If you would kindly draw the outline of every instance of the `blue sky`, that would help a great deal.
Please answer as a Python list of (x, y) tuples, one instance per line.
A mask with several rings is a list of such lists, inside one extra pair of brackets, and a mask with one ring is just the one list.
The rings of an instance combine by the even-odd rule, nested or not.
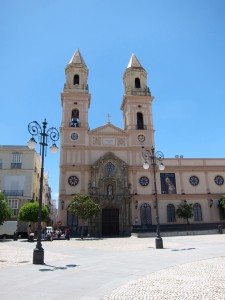
[[(41, 123), (46, 117), (49, 127), (61, 127), (61, 107), (60, 96), (65, 80), (64, 70), (74, 51), (79, 49), (89, 69), (89, 90), (92, 95), (89, 117), (89, 124), (91, 129), (107, 124), (107, 113), (111, 114), (111, 123), (123, 129), (122, 113), (120, 107), (124, 91), (122, 76), (133, 52), (148, 73), (148, 84), (155, 99), (153, 103), (153, 116), (155, 132), (155, 148), (164, 152), (165, 157), (173, 157), (178, 154), (188, 158), (225, 158), (225, 148), (224, 122), (225, 100), (225, 0), (116, 0), (112, 1), (94, 0), (28, 0), (0, 0), (0, 37), (1, 41), (0, 54), (1, 110), (0, 128), (2, 145), (26, 145), (30, 137), (27, 128), (28, 123), (35, 120)], [(49, 182), (53, 192), (53, 197), (57, 198), (59, 173), (59, 153), (55, 156), (48, 153), (45, 162), (45, 170), (49, 171)]]

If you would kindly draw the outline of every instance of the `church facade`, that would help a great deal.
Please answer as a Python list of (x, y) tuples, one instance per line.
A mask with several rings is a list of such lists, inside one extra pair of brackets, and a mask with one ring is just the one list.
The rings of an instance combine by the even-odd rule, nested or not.
[(142, 167), (145, 160), (143, 152), (154, 147), (154, 132), (152, 110), (153, 97), (147, 83), (147, 73), (133, 53), (123, 76), (124, 94), (120, 108), (123, 113), (124, 129), (118, 128), (109, 122), (103, 126), (90, 130), (88, 123), (88, 115), (91, 99), (88, 87), (88, 69), (80, 53), (77, 49), (65, 69), (66, 79), (61, 97), (62, 112), (60, 158), (60, 177), (58, 215), (58, 219), (62, 222), (62, 226), (68, 226), (76, 233), (83, 222), (71, 214), (67, 209), (75, 193), (89, 194), (95, 202), (101, 204), (101, 212), (97, 217), (92, 219), (91, 228), (93, 235), (128, 235), (137, 229), (142, 230), (155, 227), (157, 210), (161, 225), (168, 226), (181, 224), (186, 221), (177, 218), (176, 209), (179, 204), (184, 202), (193, 204), (194, 210), (194, 217), (189, 221), (193, 224), (213, 224), (221, 222), (218, 206), (218, 201), (225, 192), (225, 159), (190, 159), (181, 157), (165, 158), (163, 162), (165, 169), (160, 171), (157, 166), (155, 172), (150, 160), (150, 167), (147, 171)]

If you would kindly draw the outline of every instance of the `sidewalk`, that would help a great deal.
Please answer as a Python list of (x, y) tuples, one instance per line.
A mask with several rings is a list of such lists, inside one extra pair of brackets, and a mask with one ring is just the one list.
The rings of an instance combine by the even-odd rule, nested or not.
[(202, 299), (206, 300), (225, 299), (225, 260), (224, 255), (225, 235), (209, 235), (203, 236), (163, 237), (164, 249), (155, 249), (155, 238), (114, 238), (110, 239), (82, 240), (73, 239), (69, 241), (64, 240), (60, 241), (46, 242), (42, 244), (45, 251), (45, 265), (32, 265), (33, 250), (36, 244), (23, 241), (0, 242), (0, 273), (1, 279), (0, 298), (11, 300), (16, 299), (21, 300), (52, 299), (81, 300), (112, 299), (119, 300), (138, 299), (142, 300), (149, 299), (177, 299)]

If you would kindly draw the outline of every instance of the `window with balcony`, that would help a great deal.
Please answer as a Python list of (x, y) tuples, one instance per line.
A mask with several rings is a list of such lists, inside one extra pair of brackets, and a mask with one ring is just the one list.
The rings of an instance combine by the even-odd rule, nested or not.
[(137, 129), (144, 129), (144, 123), (143, 116), (142, 112), (138, 112), (137, 115)]
[(16, 153), (12, 153), (12, 157), (11, 166), (12, 169), (20, 169), (22, 165), (22, 153), (14, 152)]
[(79, 124), (80, 124), (79, 117), (79, 111), (78, 109), (74, 109), (72, 112), (71, 116), (71, 120), (70, 127), (80, 127)]

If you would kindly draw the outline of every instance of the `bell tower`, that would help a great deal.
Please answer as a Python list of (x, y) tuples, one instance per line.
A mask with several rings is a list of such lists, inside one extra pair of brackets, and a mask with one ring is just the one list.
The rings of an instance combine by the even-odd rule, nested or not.
[(148, 138), (151, 145), (155, 144), (154, 143), (154, 133), (152, 115), (152, 102), (154, 98), (151, 94), (150, 90), (147, 84), (147, 73), (138, 60), (136, 56), (133, 53), (126, 69), (123, 77), (124, 87), (124, 94), (123, 101), (121, 107), (122, 112), (123, 110), (124, 128), (127, 131), (132, 132), (132, 135), (138, 135), (139, 137), (140, 132), (145, 133)]
[(79, 50), (76, 50), (65, 69), (66, 78), (63, 91), (61, 94), (62, 116), (62, 121), (60, 130), (61, 132), (60, 155), (60, 173), (59, 196), (59, 207), (58, 205), (59, 220), (62, 221), (63, 226), (69, 225), (67, 223), (68, 206), (71, 200), (71, 196), (76, 192), (84, 192), (85, 188), (85, 181), (82, 176), (85, 175), (81, 166), (85, 165), (86, 153), (83, 149), (88, 145), (89, 141), (88, 111), (90, 106), (91, 95), (89, 93), (87, 81), (88, 79), (88, 69)]
[(88, 79), (88, 70), (86, 65), (79, 51), (80, 50), (76, 50), (68, 64), (65, 69), (66, 81), (64, 85), (64, 90), (61, 96), (63, 112), (62, 119), (62, 127), (69, 127), (88, 128), (88, 110), (90, 106), (90, 99), (91, 97), (88, 90), (87, 77)]

